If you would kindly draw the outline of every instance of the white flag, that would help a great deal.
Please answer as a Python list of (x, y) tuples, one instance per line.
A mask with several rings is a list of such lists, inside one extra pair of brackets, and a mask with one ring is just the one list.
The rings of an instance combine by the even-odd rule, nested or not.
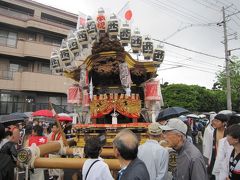
[(85, 27), (87, 16), (88, 15), (83, 14), (85, 13), (79, 12), (77, 23), (77, 25), (76, 29), (79, 29), (81, 27)]
[(117, 15), (123, 23), (128, 22), (130, 25), (132, 20), (132, 15), (133, 15), (132, 11), (130, 7), (130, 1), (128, 1), (120, 10), (117, 14)]

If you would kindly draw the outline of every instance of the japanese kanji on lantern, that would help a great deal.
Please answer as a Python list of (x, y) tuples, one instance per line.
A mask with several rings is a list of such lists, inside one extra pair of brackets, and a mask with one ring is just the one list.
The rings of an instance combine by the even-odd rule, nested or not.
[(63, 67), (67, 69), (72, 67), (71, 63), (73, 59), (73, 58), (70, 53), (69, 48), (68, 48), (65, 40), (63, 40), (60, 48), (60, 55)]
[(86, 26), (87, 32), (92, 41), (96, 40), (97, 36), (97, 29), (95, 21), (93, 20), (91, 16), (88, 16), (87, 18), (87, 22)]
[(55, 74), (61, 75), (63, 72), (62, 64), (60, 56), (59, 51), (56, 50), (51, 53), (50, 62), (50, 68), (53, 72)]
[(131, 37), (131, 46), (133, 53), (139, 53), (142, 47), (142, 35), (141, 37), (139, 29), (135, 29), (132, 36)]
[(145, 36), (147, 37), (144, 37), (142, 46), (142, 50), (144, 58), (145, 59), (149, 60), (152, 56), (153, 52), (153, 42), (152, 42), (150, 37), (149, 36)]
[(125, 23), (123, 24), (122, 25), (122, 26), (120, 30), (120, 39), (122, 46), (126, 46), (130, 43), (131, 37), (131, 30), (129, 26), (129, 24)]
[(73, 57), (76, 53), (79, 53), (80, 49), (81, 48), (79, 43), (78, 42), (76, 37), (73, 33), (72, 31), (71, 31), (68, 36), (67, 41), (67, 46), (70, 51), (72, 54)]
[(98, 10), (98, 14), (96, 19), (97, 21), (96, 23), (99, 35), (101, 38), (101, 34), (104, 34), (106, 31), (106, 19), (105, 12), (103, 8), (99, 8)]
[(165, 51), (163, 49), (161, 45), (158, 45), (156, 49), (154, 49), (153, 56), (153, 60), (156, 61), (161, 62), (162, 64), (165, 55)]
[(115, 39), (116, 39), (118, 34), (119, 34), (119, 22), (116, 15), (114, 13), (110, 15), (110, 18), (108, 22), (108, 29), (107, 27), (108, 33), (110, 38)]

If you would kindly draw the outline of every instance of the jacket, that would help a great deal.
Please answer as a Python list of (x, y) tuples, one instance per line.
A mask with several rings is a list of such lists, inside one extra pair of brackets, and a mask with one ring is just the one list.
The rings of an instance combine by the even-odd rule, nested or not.
[(12, 161), (10, 156), (8, 154), (0, 153), (0, 180), (14, 180), (14, 165)]
[(120, 180), (150, 180), (150, 177), (147, 169), (144, 163), (144, 162), (137, 158), (135, 158), (127, 167), (123, 173)]
[(174, 180), (208, 180), (208, 176), (205, 163), (203, 157), (201, 153), (194, 145), (187, 141), (185, 141), (181, 149), (177, 150), (176, 170), (173, 174)]
[(16, 163), (17, 159), (17, 151), (15, 145), (16, 147), (16, 143), (9, 141), (7, 142), (1, 147), (0, 152), (1, 153), (8, 154), (11, 158), (13, 163)]
[(148, 139), (145, 143), (139, 146), (138, 155), (139, 159), (141, 159), (145, 164), (148, 170), (150, 177), (151, 180), (166, 180), (168, 176), (168, 167), (169, 155), (168, 150), (162, 147), (157, 141), (152, 139)]

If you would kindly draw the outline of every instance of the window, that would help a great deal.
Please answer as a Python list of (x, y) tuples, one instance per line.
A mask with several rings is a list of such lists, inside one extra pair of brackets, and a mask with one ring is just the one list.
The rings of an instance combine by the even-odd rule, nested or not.
[(11, 47), (16, 47), (17, 43), (17, 33), (13, 32), (11, 32), (4, 30), (0, 30), (0, 45)]
[(14, 72), (18, 72), (19, 70), (20, 65), (18, 64), (10, 64), (9, 70)]
[(54, 37), (46, 36), (44, 36), (44, 42), (50, 43), (54, 45), (61, 45), (62, 39)]
[(54, 104), (57, 105), (61, 105), (61, 97), (49, 97), (49, 101)]
[(51, 74), (50, 65), (48, 64), (42, 64), (41, 68), (41, 72), (47, 74)]
[(43, 13), (41, 13), (41, 19), (49, 21), (55, 23), (64, 25), (72, 28), (76, 28), (76, 22), (71, 21), (57, 17), (49, 14)]
[(28, 33), (27, 36), (27, 40), (32, 41), (36, 41), (36, 34), (32, 33)]
[(12, 101), (12, 97), (11, 94), (1, 94), (1, 99), (0, 100), (3, 101)]

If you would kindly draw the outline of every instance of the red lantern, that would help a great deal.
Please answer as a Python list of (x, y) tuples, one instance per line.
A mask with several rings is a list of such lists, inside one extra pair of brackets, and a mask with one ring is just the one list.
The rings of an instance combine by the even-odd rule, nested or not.
[(67, 102), (72, 104), (77, 103), (75, 104), (80, 104), (81, 102), (81, 98), (82, 100), (81, 95), (80, 88), (77, 86), (71, 86), (73, 87), (69, 87), (67, 93)]
[(151, 82), (147, 82), (145, 85), (145, 100), (149, 100), (147, 101), (152, 100), (159, 101), (160, 99), (160, 86), (159, 81), (153, 81)]

